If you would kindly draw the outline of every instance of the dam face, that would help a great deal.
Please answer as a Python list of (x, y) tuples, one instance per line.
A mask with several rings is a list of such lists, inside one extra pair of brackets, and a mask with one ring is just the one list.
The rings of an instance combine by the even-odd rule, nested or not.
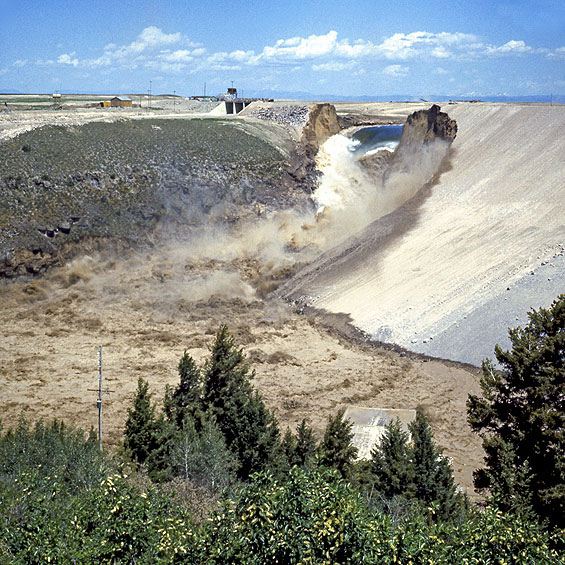
[(487, 356), (492, 357), (495, 343), (508, 348), (507, 329), (527, 322), (527, 310), (549, 305), (558, 294), (565, 291), (564, 222), (565, 108), (535, 105), (462, 104), (443, 107), (457, 121), (458, 134), (452, 146), (445, 169), (439, 178), (398, 209), (372, 223), (355, 239), (325, 255), (295, 282), (291, 294), (305, 295), (313, 307), (350, 315), (353, 323), (379, 341), (392, 342), (414, 351), (477, 365)]

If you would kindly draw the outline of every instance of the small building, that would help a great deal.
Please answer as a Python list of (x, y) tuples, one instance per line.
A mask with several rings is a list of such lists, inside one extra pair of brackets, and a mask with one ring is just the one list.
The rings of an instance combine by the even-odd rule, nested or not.
[(99, 104), (101, 108), (107, 108), (111, 107), (111, 101), (109, 100), (104, 100), (106, 101), (101, 101)]
[(131, 98), (122, 96), (116, 96), (111, 99), (110, 102), (111, 107), (132, 107), (133, 102)]
[(53, 102), (56, 103), (61, 103), (62, 101), (62, 95), (59, 93), (54, 93), (52, 94)]
[(237, 88), (236, 88), (231, 87), (227, 89), (227, 95), (232, 97), (233, 98), (237, 98)]

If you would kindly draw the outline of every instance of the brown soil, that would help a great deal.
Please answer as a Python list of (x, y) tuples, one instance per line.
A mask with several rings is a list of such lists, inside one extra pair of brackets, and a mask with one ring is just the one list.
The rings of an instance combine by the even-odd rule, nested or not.
[(447, 362), (414, 357), (368, 344), (341, 320), (296, 313), (283, 301), (257, 299), (253, 286), (260, 287), (264, 276), (257, 263), (195, 257), (187, 247), (171, 245), (145, 253), (125, 250), (120, 258), (98, 253), (76, 259), (41, 278), (3, 282), (0, 291), (5, 323), (0, 343), (0, 394), (4, 400), (2, 419), (4, 427), (13, 426), (22, 412), (29, 420), (58, 417), (86, 429), (97, 427), (96, 392), (98, 375), (97, 358), (98, 345), (103, 345), (104, 384), (114, 391), (104, 398), (104, 440), (108, 448), (118, 446), (139, 376), (148, 380), (158, 402), (162, 397), (166, 386), (178, 383), (176, 365), (185, 348), (199, 361), (205, 360), (219, 324), (225, 322), (245, 350), (256, 373), (255, 384), (277, 416), (283, 429), (295, 426), (306, 417), (320, 434), (329, 415), (348, 404), (388, 408), (423, 408), (431, 420), (438, 442), (452, 460), (456, 478), (465, 488), (472, 486), (472, 470), (481, 464), (481, 446), (464, 421), (467, 394), (479, 392), (477, 370)]

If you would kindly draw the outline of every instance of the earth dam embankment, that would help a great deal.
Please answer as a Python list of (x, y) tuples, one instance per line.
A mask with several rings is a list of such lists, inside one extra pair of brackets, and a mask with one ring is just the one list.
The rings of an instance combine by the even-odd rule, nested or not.
[(564, 226), (565, 110), (562, 106), (460, 103), (444, 107), (458, 125), (458, 132), (442, 174), (403, 206), (371, 224), (353, 240), (339, 246), (303, 271), (285, 290), (287, 295), (322, 310), (349, 315), (353, 323), (377, 341), (396, 343), (413, 351), (478, 365), (485, 356), (492, 356), (495, 342), (506, 346), (507, 328), (526, 323), (528, 309), (549, 305), (558, 293), (565, 291)]

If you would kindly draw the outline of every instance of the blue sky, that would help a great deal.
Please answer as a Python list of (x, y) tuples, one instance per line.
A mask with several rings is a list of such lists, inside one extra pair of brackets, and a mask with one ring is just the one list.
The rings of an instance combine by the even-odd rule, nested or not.
[(565, 94), (565, 2), (561, 0), (441, 0), (373, 0), (279, 1), (169, 0), (161, 2), (153, 0), (0, 0), (0, 88), (29, 92), (74, 91), (120, 93), (147, 92), (151, 80), (153, 93), (202, 94), (205, 81), (208, 95), (223, 92), (232, 83), (246, 94), (268, 91), (295, 91), (343, 96), (406, 94), (413, 96), (435, 94), (459, 96)]

